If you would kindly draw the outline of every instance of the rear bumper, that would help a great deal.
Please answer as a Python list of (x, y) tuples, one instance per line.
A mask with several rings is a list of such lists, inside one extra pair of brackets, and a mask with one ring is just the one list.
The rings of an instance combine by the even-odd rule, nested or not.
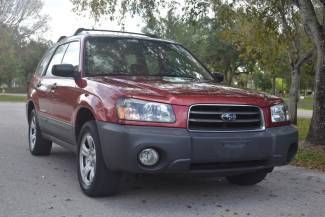
[[(137, 173), (212, 173), (222, 176), (236, 174), (263, 169), (270, 170), (275, 166), (285, 165), (292, 159), (295, 154), (298, 141), (298, 133), (296, 128), (292, 126), (287, 126), (271, 128), (258, 132), (241, 132), (223, 133), (219, 132), (213, 133), (190, 132), (185, 129), (158, 127), (131, 126), (97, 122), (98, 129), (101, 142), (104, 159), (107, 166), (113, 170)], [(155, 148), (160, 153), (160, 159), (157, 165), (150, 168), (142, 166), (138, 161), (137, 157), (140, 150), (149, 147)]]

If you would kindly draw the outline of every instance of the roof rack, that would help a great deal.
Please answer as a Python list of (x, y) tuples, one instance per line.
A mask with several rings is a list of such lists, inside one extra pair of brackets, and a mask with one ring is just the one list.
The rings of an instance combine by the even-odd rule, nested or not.
[(60, 37), (57, 42), (59, 42), (67, 37), (65, 36), (60, 36)]
[(83, 28), (79, 28), (79, 30), (78, 28), (74, 34), (74, 36), (75, 36), (83, 32), (87, 31), (104, 32), (119, 33), (123, 33), (137, 35), (145, 36), (153, 38), (157, 38), (159, 37), (153, 34), (151, 34), (137, 33), (124, 31), (112, 30), (95, 29), (89, 29)]

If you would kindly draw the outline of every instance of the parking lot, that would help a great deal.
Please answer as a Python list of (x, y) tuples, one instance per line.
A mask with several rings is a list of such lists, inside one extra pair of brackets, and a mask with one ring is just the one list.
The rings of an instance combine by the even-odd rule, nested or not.
[(116, 217), (123, 216), (138, 217), (152, 216), (185, 217), (196, 216), (254, 216), (258, 217), (287, 216), (301, 216), (320, 217), (325, 216), (325, 173), (317, 172), (291, 166), (279, 167), (261, 183), (252, 187), (240, 187), (228, 184), (223, 178), (207, 178), (169, 175), (159, 176), (126, 176), (121, 187), (121, 191), (118, 195), (108, 198), (89, 198), (82, 194), (78, 185), (74, 154), (55, 145), (50, 157), (34, 157), (29, 154), (27, 142), (27, 125), (25, 115), (25, 108), (23, 103), (0, 103), (0, 216), (6, 217), (27, 216), (50, 216), (83, 217), (109, 216)]

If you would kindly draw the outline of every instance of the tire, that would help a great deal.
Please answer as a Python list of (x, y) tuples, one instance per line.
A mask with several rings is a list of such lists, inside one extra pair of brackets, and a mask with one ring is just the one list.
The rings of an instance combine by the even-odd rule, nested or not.
[(242, 186), (249, 186), (254, 185), (262, 181), (267, 176), (268, 172), (264, 171), (257, 171), (255, 172), (249, 173), (233, 176), (228, 176), (227, 179), (230, 183)]
[(52, 147), (52, 143), (51, 141), (44, 138), (43, 137), (40, 129), (35, 110), (32, 110), (30, 114), (28, 131), (29, 149), (31, 154), (36, 156), (49, 155), (51, 152)]
[(104, 161), (99, 138), (95, 121), (90, 121), (85, 123), (80, 132), (78, 140), (77, 164), (78, 166), (78, 178), (80, 186), (83, 192), (88, 196), (92, 197), (109, 196), (114, 195), (117, 191), (121, 176), (118, 172), (114, 172), (109, 170), (106, 166)]

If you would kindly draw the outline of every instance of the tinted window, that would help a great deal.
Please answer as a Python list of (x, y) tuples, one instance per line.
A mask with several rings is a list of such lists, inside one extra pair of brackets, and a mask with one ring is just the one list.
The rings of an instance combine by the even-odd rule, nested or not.
[(71, 42), (68, 47), (65, 54), (63, 59), (62, 64), (72, 64), (74, 66), (78, 66), (79, 64), (79, 59), (80, 43), (78, 42)]
[(99, 38), (90, 38), (86, 43), (86, 57), (85, 61), (86, 71), (86, 75), (90, 76), (103, 75), (126, 75), (133, 76), (137, 75), (150, 76), (163, 76), (178, 77), (201, 80), (212, 80), (211, 76), (203, 66), (187, 51), (180, 45), (165, 42), (135, 39), (122, 39), (97, 37)]
[(65, 44), (60, 46), (56, 49), (55, 53), (52, 58), (48, 66), (46, 73), (47, 76), (52, 75), (52, 69), (53, 65), (60, 64), (61, 64), (63, 56), (64, 56), (65, 51), (67, 47), (67, 44)]

